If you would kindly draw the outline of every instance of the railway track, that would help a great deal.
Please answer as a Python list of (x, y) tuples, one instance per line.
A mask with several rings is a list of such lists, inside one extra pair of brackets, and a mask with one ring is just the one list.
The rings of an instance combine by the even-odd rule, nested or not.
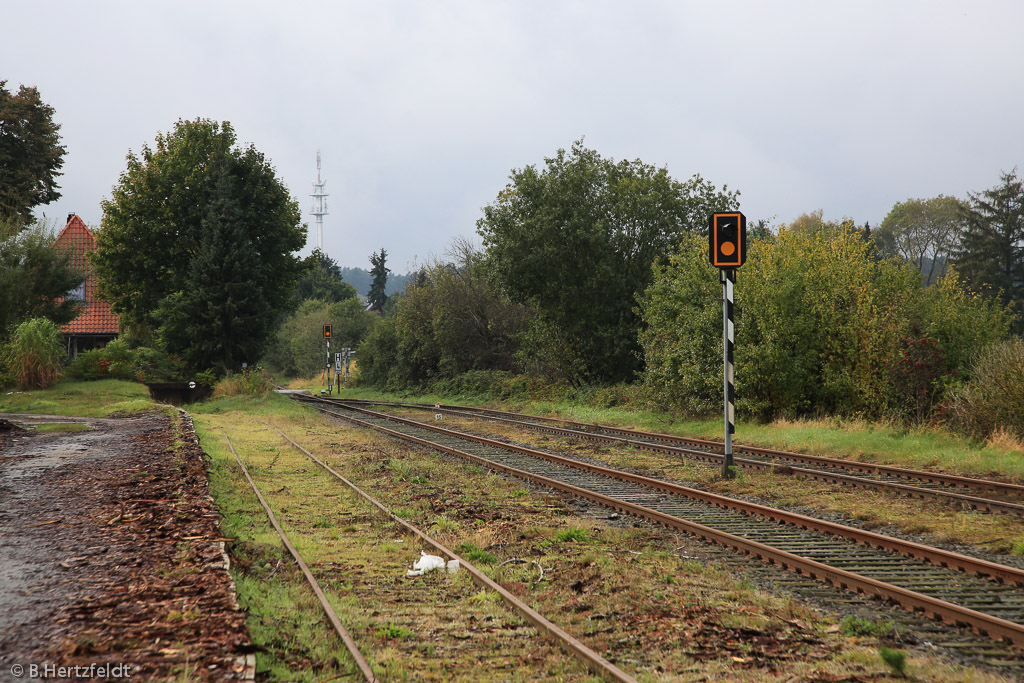
[[(483, 589), (496, 592), (512, 611), (534, 627), (537, 631), (561, 646), (567, 654), (577, 659), (593, 673), (607, 680), (636, 683), (634, 678), (586, 646), (492, 580), (469, 562), (416, 527), (404, 520), (299, 444), (278, 428), (261, 421), (263, 425), (275, 430), (293, 447), (305, 455), (335, 479), (353, 491), (381, 514), (442, 556), (450, 560), (458, 560), (460, 569), (468, 572), (474, 583)], [(342, 623), (304, 558), (290, 541), (260, 489), (236, 450), (226, 430), (224, 434), (229, 449), (264, 510), (270, 522), (303, 574), (335, 631), (344, 644), (363, 680), (373, 682), (380, 680), (352, 636)]]
[[(776, 472), (855, 487), (878, 489), (923, 499), (937, 499), (975, 510), (1024, 516), (1024, 485), (882, 465), (734, 444), (735, 466), (763, 471)], [(490, 420), (570, 439), (581, 439), (630, 446), (641, 449), (720, 464), (723, 457), (720, 442), (661, 434), (474, 407), (344, 399), (343, 403), (354, 405), (377, 405), (445, 413), (464, 417)]]
[(553, 454), (463, 433), (375, 411), (306, 397), (299, 400), (313, 402), (321, 412), (408, 441), (446, 452), (499, 471), (576, 495), (620, 511), (634, 514), (840, 588), (882, 598), (950, 625), (966, 626), (987, 637), (1008, 642), (1016, 646), (1005, 658), (1020, 661), (1020, 647), (1024, 645), (1024, 571), (857, 529), (794, 514), (574, 460)]

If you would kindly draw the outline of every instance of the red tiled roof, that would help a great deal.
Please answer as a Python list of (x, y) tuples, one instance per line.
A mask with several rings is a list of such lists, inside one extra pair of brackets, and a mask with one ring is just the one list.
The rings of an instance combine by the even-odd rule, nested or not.
[(55, 240), (54, 244), (71, 250), (71, 263), (74, 267), (87, 270), (88, 274), (86, 278), (84, 304), (78, 317), (63, 326), (60, 330), (65, 334), (118, 334), (118, 316), (114, 314), (108, 302), (100, 298), (97, 292), (96, 278), (88, 269), (86, 254), (95, 249), (95, 237), (78, 215), (71, 215), (67, 224)]

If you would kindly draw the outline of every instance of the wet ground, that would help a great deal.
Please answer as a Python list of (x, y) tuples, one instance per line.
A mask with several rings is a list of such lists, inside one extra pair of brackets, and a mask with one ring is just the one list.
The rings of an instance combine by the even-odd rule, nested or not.
[[(208, 494), (205, 464), (186, 417), (177, 427), (163, 414), (124, 418), (74, 418), (4, 414), (2, 418), (18, 427), (0, 429), (0, 681), (53, 678), (118, 679), (128, 673), (136, 680), (188, 679), (237, 679), (251, 673), (248, 637), (227, 568), (215, 510)], [(51, 426), (68, 420), (82, 423), (75, 427)]]

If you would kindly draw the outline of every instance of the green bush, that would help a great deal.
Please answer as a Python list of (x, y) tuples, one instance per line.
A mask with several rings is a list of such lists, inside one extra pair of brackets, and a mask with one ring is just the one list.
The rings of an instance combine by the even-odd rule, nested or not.
[[(494, 388), (490, 378), (488, 372), (508, 373), (520, 367), (517, 353), (528, 318), (526, 307), (511, 304), (488, 277), (481, 254), (468, 245), (457, 242), (453, 247), (454, 263), (437, 262), (422, 270), (415, 281), (395, 300), (395, 313), (387, 327), (378, 330), (358, 353), (361, 382), (382, 388), (422, 388), (432, 383), (467, 375), (459, 383), (472, 382), (474, 377), (484, 380), (483, 391), (489, 392)], [(444, 390), (451, 393), (462, 393), (455, 387)]]
[[(924, 420), (947, 396), (968, 367), (968, 349), (982, 347), (1007, 336), (1008, 317), (1003, 309), (970, 294), (954, 273), (926, 290), (915, 267), (877, 256), (870, 241), (850, 223), (821, 225), (816, 230), (783, 228), (776, 237), (750, 240), (748, 262), (738, 275), (735, 292), (737, 408), (763, 420), (782, 415), (834, 414)], [(721, 286), (715, 269), (708, 263), (706, 237), (685, 240), (666, 265), (655, 268), (654, 282), (639, 301), (645, 327), (640, 336), (647, 364), (644, 380), (657, 402), (693, 414), (708, 414), (721, 404), (722, 349)]]
[(326, 345), (323, 336), (323, 324), (331, 324), (333, 336), (331, 346), (332, 354), (344, 347), (356, 348), (377, 322), (379, 315), (365, 311), (357, 299), (351, 298), (333, 303), (312, 299), (302, 302), (293, 314), (283, 321), (270, 343), (262, 361), (269, 368), (289, 376), (308, 377), (321, 374), (326, 364)]
[(471, 543), (467, 542), (461, 544), (456, 548), (456, 552), (471, 563), (491, 565), (497, 563), (497, 558), (492, 554), (478, 547)]
[(388, 317), (380, 320), (366, 337), (357, 350), (357, 371), (356, 378), (360, 384), (386, 389), (401, 388), (403, 384), (398, 369), (398, 338), (394, 317)]
[(430, 386), (431, 392), (447, 395), (468, 395), (489, 396), (499, 398), (506, 398), (509, 394), (509, 385), (513, 377), (509, 372), (488, 370), (475, 370), (435, 381)]
[(970, 379), (960, 390), (949, 407), (949, 417), (956, 428), (972, 436), (984, 439), (1001, 430), (1008, 431), (1019, 439), (1024, 439), (1024, 340), (1015, 339), (990, 346), (978, 356), (970, 374)]
[(68, 368), (68, 376), (83, 380), (95, 380), (108, 378), (140, 382), (156, 382), (181, 380), (185, 375), (184, 364), (180, 359), (161, 350), (147, 347), (132, 348), (127, 341), (119, 339), (111, 342), (104, 347), (80, 353)]
[(273, 378), (258, 365), (247, 369), (238, 374), (230, 373), (216, 384), (212, 396), (217, 397), (242, 395), (255, 396), (264, 396), (270, 393), (274, 387)]
[(568, 529), (560, 530), (555, 535), (555, 540), (559, 542), (586, 542), (588, 538), (586, 530), (578, 528), (570, 528)]
[(3, 353), (3, 365), (7, 376), (22, 390), (47, 388), (55, 384), (61, 372), (65, 353), (63, 337), (57, 324), (44, 318), (34, 318), (17, 325)]
[(846, 635), (857, 636), (888, 637), (892, 635), (895, 630), (895, 626), (893, 622), (888, 620), (878, 621), (870, 620), (847, 615), (842, 620), (840, 624), (840, 632)]

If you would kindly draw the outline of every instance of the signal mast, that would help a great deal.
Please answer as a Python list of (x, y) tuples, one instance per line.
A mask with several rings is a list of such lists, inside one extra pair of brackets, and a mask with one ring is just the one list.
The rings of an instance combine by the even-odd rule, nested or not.
[(325, 187), (326, 181), (321, 179), (320, 173), (321, 169), (321, 159), (319, 151), (317, 153), (317, 181), (313, 183), (314, 191), (310, 196), (313, 198), (313, 208), (311, 212), (315, 217), (316, 221), (316, 248), (323, 252), (323, 216), (327, 215), (327, 208)]

